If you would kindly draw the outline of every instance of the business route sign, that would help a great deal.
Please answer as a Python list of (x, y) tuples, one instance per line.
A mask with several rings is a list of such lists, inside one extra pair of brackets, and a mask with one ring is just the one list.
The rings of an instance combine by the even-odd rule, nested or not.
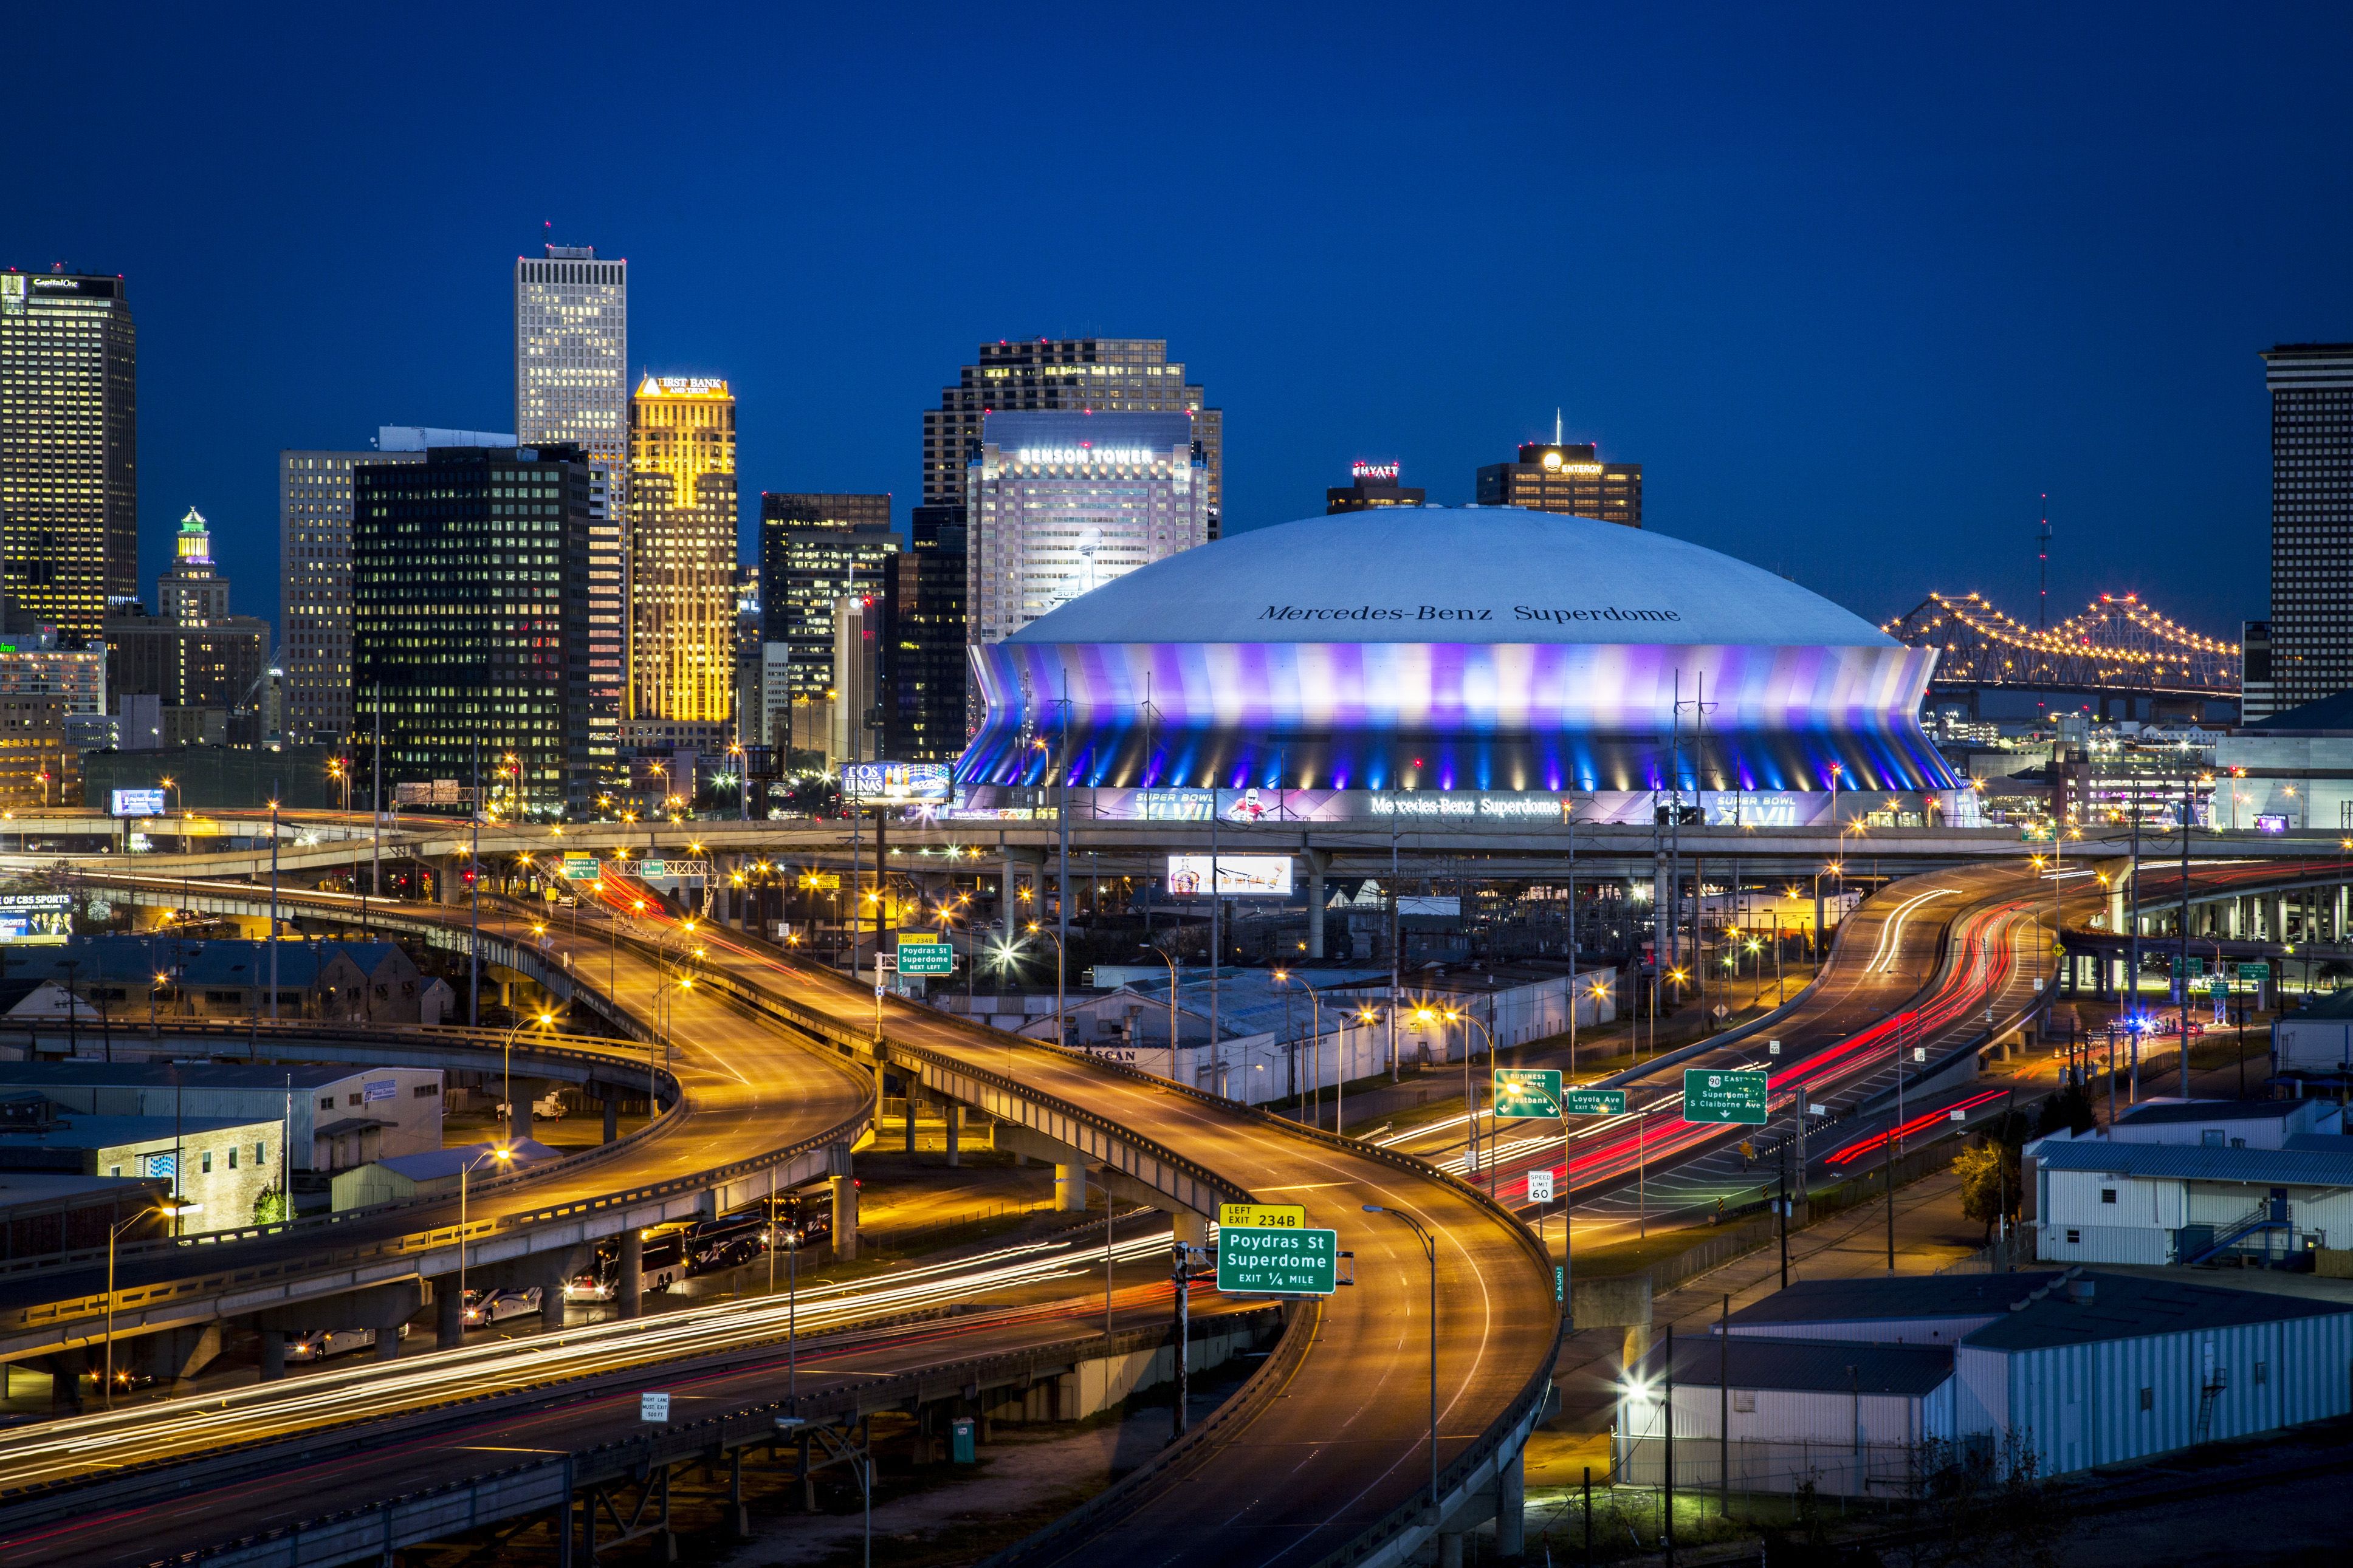
[(1560, 1070), (1499, 1068), (1493, 1069), (1493, 1114), (1499, 1118), (1556, 1118), (1562, 1115), (1563, 1076)]
[(1769, 1120), (1767, 1112), (1768, 1080), (1765, 1072), (1749, 1070), (1685, 1069), (1683, 1116), (1685, 1122), (1763, 1125)]
[(1333, 1230), (1221, 1226), (1218, 1234), (1217, 1288), (1221, 1292), (1255, 1295), (1329, 1296), (1336, 1289), (1336, 1232)]

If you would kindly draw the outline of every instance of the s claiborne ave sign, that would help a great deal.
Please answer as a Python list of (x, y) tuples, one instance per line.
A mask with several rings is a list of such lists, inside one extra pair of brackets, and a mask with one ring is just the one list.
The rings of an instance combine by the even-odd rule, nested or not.
[(1504, 622), (1567, 624), (1591, 622), (1671, 623), (1681, 620), (1679, 610), (1614, 607), (1552, 607), (1514, 605), (1503, 616), (1494, 609), (1422, 605), (1411, 606), (1303, 606), (1292, 605), (1269, 605), (1255, 619), (1269, 621), (1293, 622)]

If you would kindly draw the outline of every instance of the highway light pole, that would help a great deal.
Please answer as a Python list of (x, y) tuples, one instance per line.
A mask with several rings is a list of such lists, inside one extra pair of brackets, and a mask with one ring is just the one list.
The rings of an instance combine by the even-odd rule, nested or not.
[(1437, 1410), (1437, 1355), (1435, 1251), (1434, 1237), (1419, 1220), (1400, 1210), (1370, 1204), (1362, 1205), (1366, 1213), (1388, 1214), (1411, 1226), (1425, 1256), (1429, 1275), (1429, 1373), (1430, 1504), (1434, 1515), (1439, 1504), (1439, 1452)]
[(1060, 938), (1054, 933), (1044, 930), (1040, 922), (1032, 921), (1028, 929), (1033, 934), (1043, 935), (1054, 942), (1057, 951), (1056, 1018), (1057, 1029), (1055, 1043), (1059, 1047), (1067, 1044), (1067, 1026), (1065, 1018), (1065, 984), (1064, 950)]
[(494, 1146), (460, 1167), (460, 1220), (458, 1237), (459, 1256), (459, 1340), (463, 1341), (466, 1299), (467, 1249), (466, 1246), (468, 1181), (470, 1171), (486, 1160), (494, 1158), (502, 1164), (512, 1161), (512, 1148)]
[(1151, 952), (1163, 958), (1169, 970), (1170, 984), (1168, 1011), (1169, 1046), (1169, 1079), (1176, 1082), (1177, 1077), (1177, 988), (1176, 963), (1173, 955), (1147, 944), (1142, 944), (1138, 951)]
[(115, 1279), (116, 1245), (121, 1235), (132, 1226), (153, 1215), (169, 1213), (174, 1216), (201, 1208), (200, 1205), (171, 1197), (153, 1209), (143, 1209), (111, 1227), (108, 1235), (107, 1295), (103, 1370), (104, 1388), (102, 1398), (105, 1408), (111, 1411), (113, 1384), (112, 1352), (114, 1312), (116, 1297)]

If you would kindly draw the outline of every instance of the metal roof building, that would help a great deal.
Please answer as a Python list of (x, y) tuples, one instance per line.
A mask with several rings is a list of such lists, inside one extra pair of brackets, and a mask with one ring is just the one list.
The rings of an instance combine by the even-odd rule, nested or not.
[(2128, 1142), (2089, 1137), (2046, 1137), (2026, 1146), (2031, 1172), (2022, 1177), (2033, 1203), (2038, 1258), (2061, 1263), (2194, 1264), (2230, 1250), (2278, 1260), (2297, 1250), (2353, 1247), (2353, 1142), (2328, 1135), (2292, 1134), (2282, 1148)]
[[(1787, 1489), (1811, 1473), (1822, 1489), (1875, 1493), (1916, 1483), (1924, 1467), (2015, 1442), (2047, 1476), (2136, 1459), (2209, 1441), (2247, 1436), (2353, 1412), (2353, 1305), (2155, 1278), (2068, 1271), (1815, 1281), (1797, 1285), (1731, 1316), (1730, 1341), (1678, 1341), (1674, 1366), (1677, 1477), (1701, 1486), (1729, 1461), (1736, 1485)], [(1663, 1357), (1640, 1363), (1620, 1390), (1620, 1456), (1640, 1468), (1660, 1437)], [(1847, 1426), (1829, 1425), (1844, 1409)]]

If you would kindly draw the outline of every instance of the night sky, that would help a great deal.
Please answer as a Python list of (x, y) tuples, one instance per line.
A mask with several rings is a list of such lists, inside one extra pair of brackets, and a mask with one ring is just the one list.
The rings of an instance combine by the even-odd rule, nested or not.
[(1397, 459), (1434, 500), (1468, 500), (1475, 468), (1553, 426), (1645, 468), (1648, 525), (1751, 559), (1882, 620), (1936, 589), (1981, 589), (2031, 620), (2037, 509), (2050, 497), (2053, 616), (2126, 588), (2218, 636), (2265, 608), (2268, 416), (2257, 352), (2276, 341), (2352, 339), (2353, 12), (2344, 7), (343, 7), (19, 10), (0, 64), (10, 148), (0, 195), (0, 264), (124, 274), (141, 334), (142, 592), (151, 595), (172, 522), (192, 502), (212, 518), (242, 611), (276, 616), (275, 453), (283, 447), (364, 447), (379, 423), (512, 426), (512, 262), (552, 232), (632, 262), (632, 370), (729, 377), (738, 393), (746, 520), (761, 489), (892, 490), (902, 519), (919, 492), (920, 416), (982, 339), (1090, 334), (1164, 337), (1226, 415), (1229, 530), (1314, 514), (1356, 458)]

